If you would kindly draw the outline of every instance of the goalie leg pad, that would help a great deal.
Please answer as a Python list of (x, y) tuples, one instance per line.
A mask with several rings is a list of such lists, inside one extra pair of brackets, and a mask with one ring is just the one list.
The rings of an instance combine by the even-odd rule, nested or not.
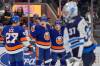
[(83, 54), (82, 59), (83, 61), (83, 65), (86, 66), (92, 66), (92, 64), (93, 64), (95, 60), (95, 56), (94, 52), (90, 52), (92, 53), (87, 53)]

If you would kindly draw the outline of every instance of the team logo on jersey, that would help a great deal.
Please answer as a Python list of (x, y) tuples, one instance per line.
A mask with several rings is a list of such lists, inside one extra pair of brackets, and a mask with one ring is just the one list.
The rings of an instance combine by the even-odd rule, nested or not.
[(45, 40), (50, 40), (50, 36), (49, 32), (45, 32), (44, 37)]
[(63, 42), (63, 37), (62, 36), (58, 36), (56, 39), (56, 43), (58, 44), (62, 44)]

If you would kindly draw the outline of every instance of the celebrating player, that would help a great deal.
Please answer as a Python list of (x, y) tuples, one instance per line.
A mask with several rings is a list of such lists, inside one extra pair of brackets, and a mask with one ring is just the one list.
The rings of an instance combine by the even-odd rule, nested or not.
[(35, 31), (34, 29), (31, 29), (31, 35), (36, 41), (36, 65), (37, 65), (41, 66), (43, 62), (46, 66), (48, 66), (50, 63), (50, 44), (51, 46), (50, 37), (50, 32), (49, 34), (50, 28), (47, 24), (48, 20), (46, 16), (42, 16), (41, 19), (40, 25), (36, 25), (35, 27)]
[[(51, 55), (52, 59), (51, 66), (55, 66), (56, 62), (57, 62), (58, 58), (60, 58), (60, 62), (62, 66), (66, 66), (67, 65), (66, 62), (66, 55), (67, 57), (65, 49), (63, 45), (63, 33), (62, 29), (61, 22), (60, 20), (56, 20), (55, 23), (55, 28), (50, 31), (51, 39), (52, 44), (51, 45)], [(70, 56), (70, 53), (69, 54)]]
[(8, 55), (9, 53), (10, 66), (24, 66), (23, 59), (23, 48), (24, 46), (27, 47), (31, 44), (28, 42), (26, 36), (25, 38), (25, 33), (23, 28), (20, 26), (19, 27), (20, 21), (20, 20), (19, 16), (13, 16), (11, 19), (11, 25), (5, 26), (2, 32), (2, 36), (4, 37), (4, 41), (5, 47), (7, 50)]

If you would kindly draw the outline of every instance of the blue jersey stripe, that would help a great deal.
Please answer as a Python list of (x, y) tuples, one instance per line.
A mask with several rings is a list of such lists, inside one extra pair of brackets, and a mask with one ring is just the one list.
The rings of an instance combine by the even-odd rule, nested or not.
[(69, 47), (72, 48), (72, 49), (78, 47), (83, 44), (85, 43), (81, 42), (78, 42), (74, 44)]

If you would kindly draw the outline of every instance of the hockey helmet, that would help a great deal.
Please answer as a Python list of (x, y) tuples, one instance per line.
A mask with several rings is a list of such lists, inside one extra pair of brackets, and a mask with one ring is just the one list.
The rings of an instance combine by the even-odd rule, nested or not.
[(66, 19), (72, 18), (78, 15), (78, 10), (77, 3), (73, 1), (69, 1), (71, 2), (66, 3), (63, 8), (62, 13), (63, 13), (63, 17)]
[(55, 23), (55, 29), (59, 31), (60, 29), (61, 31), (61, 20), (56, 20)]
[(11, 19), (12, 24), (14, 22), (19, 22), (20, 21), (20, 17), (16, 15), (17, 16), (13, 16)]
[(38, 14), (34, 14), (33, 17), (33, 19), (39, 19), (39, 15)]
[(56, 20), (55, 23), (55, 25), (61, 25), (61, 20)]
[(40, 20), (46, 22), (48, 22), (48, 18), (46, 16), (42, 16)]

